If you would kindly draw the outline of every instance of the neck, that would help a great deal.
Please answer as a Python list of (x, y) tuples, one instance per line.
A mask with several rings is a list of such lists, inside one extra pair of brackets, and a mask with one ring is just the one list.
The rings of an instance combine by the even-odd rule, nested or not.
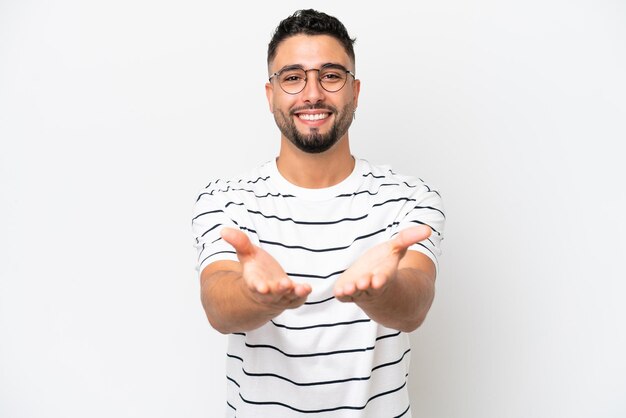
[(281, 147), (277, 163), (278, 169), (282, 176), (291, 183), (300, 187), (313, 189), (329, 187), (339, 183), (348, 177), (354, 169), (355, 162), (350, 152), (347, 134), (329, 150), (318, 154), (312, 154), (304, 152), (298, 149), (285, 137), (281, 137)]

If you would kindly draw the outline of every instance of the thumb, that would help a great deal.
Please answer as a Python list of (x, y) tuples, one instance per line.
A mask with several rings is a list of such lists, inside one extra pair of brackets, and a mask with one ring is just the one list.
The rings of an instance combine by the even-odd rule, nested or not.
[(250, 241), (249, 237), (245, 233), (240, 230), (233, 228), (226, 227), (220, 231), (221, 237), (227, 242), (234, 247), (237, 253), (238, 257), (246, 257), (252, 255), (254, 251), (254, 245)]
[(426, 225), (420, 225), (414, 227), (408, 228), (401, 231), (398, 234), (394, 239), (393, 243), (395, 248), (402, 251), (407, 249), (410, 246), (426, 239), (431, 235), (432, 231), (430, 227)]

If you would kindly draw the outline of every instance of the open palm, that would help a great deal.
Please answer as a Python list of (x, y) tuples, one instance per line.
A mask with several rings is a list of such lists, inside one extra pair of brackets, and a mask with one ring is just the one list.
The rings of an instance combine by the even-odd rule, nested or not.
[(311, 287), (307, 284), (299, 284), (290, 280), (283, 269), (274, 257), (261, 248), (252, 244), (247, 235), (238, 229), (224, 228), (221, 232), (222, 238), (234, 247), (242, 267), (242, 276), (253, 299), (257, 302), (264, 305), (272, 305), (280, 309), (293, 308), (299, 306), (305, 302), (308, 295), (311, 291)]
[(427, 226), (421, 225), (403, 230), (392, 239), (377, 245), (368, 250), (349, 268), (338, 278), (334, 288), (335, 296), (339, 301), (346, 302), (367, 301), (375, 298), (383, 292), (396, 275), (399, 263), (409, 246), (424, 240), (430, 236), (432, 230)]

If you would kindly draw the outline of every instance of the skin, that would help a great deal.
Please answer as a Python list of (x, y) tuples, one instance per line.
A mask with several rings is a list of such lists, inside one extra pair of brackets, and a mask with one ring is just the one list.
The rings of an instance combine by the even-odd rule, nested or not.
[[(350, 152), (348, 131), (346, 131), (334, 146), (325, 152), (316, 154), (302, 152), (287, 138), (281, 133), (281, 146), (277, 163), (279, 171), (289, 181), (304, 188), (319, 188), (328, 187), (338, 183), (347, 177), (354, 169), (354, 161)], [(290, 110), (317, 105), (329, 105), (340, 111), (346, 108), (357, 110), (361, 82), (349, 76), (346, 84), (340, 91), (333, 93), (326, 92), (316, 80), (316, 72), (308, 72), (309, 80), (301, 93), (296, 95), (288, 95), (274, 82), (268, 82), (265, 86), (270, 112), (274, 114), (275, 119), (281, 119), (281, 112), (288, 115)], [(338, 41), (332, 37), (324, 35), (316, 36), (296, 35), (285, 40), (278, 46), (276, 56), (268, 69), (271, 74), (288, 65), (301, 64), (305, 69), (318, 68), (327, 63), (338, 63), (354, 72), (354, 64)], [(334, 112), (326, 120), (313, 122), (292, 117), (293, 123), (301, 133), (306, 134), (315, 128), (321, 135), (329, 132), (332, 126), (341, 116)], [(306, 113), (323, 113), (328, 111), (312, 109)]]
[[(334, 289), (336, 299), (345, 303), (355, 303), (373, 320), (387, 327), (409, 332), (421, 325), (432, 303), (434, 295), (435, 267), (428, 257), (418, 252), (406, 250), (409, 246), (428, 238), (432, 230), (426, 226), (418, 226), (401, 231), (393, 239), (370, 248), (337, 279)], [(201, 274), (201, 295), (206, 314), (212, 326), (222, 333), (243, 332), (258, 328), (285, 310), (300, 307), (311, 292), (311, 286), (290, 280), (280, 265), (269, 253), (251, 243), (246, 234), (237, 229), (225, 228), (221, 232), (222, 237), (235, 248), (239, 261), (217, 261), (206, 267)], [(332, 93), (323, 90), (316, 78), (317, 72), (311, 70), (305, 90), (295, 95), (286, 94), (275, 82), (266, 83), (265, 89), (270, 110), (274, 114), (277, 124), (292, 124), (305, 137), (312, 133), (327, 134), (336, 125), (346, 124), (346, 115), (350, 117), (357, 106), (361, 82), (350, 77), (342, 90)], [(280, 173), (291, 183), (307, 188), (323, 188), (337, 184), (350, 175), (355, 163), (350, 151), (347, 128), (328, 150), (318, 153), (303, 152), (285, 134), (285, 130), (281, 128), (281, 146), (277, 163)], [(338, 41), (327, 35), (296, 35), (284, 40), (278, 47), (276, 56), (269, 66), (269, 75), (288, 65), (301, 64), (305, 69), (318, 68), (327, 63), (338, 63), (354, 72), (354, 64)], [(307, 121), (297, 117), (300, 112), (313, 113), (329, 113), (328, 118), (316, 121)]]

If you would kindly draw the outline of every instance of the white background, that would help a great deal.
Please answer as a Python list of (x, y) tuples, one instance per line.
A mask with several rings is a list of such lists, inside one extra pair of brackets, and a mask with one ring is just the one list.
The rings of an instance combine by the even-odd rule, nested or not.
[(236, 174), (276, 156), (279, 137), (264, 97), (266, 45), (276, 24), (296, 9), (313, 6), (341, 18), (357, 41), (357, 75), (362, 81), (362, 94), (351, 136), (354, 153), (373, 162), (390, 164), (399, 172), (420, 176), (443, 193), (448, 219), (436, 302), (425, 324), (412, 335), (413, 359), (410, 381), (414, 416), (435, 418), (626, 417), (626, 268), (626, 199), (623, 143), (626, 139), (626, 2), (617, 0), (429, 1), (376, 3), (315, 1), (234, 2), (127, 0), (93, 1), (0, 0), (0, 418), (221, 417), (225, 408), (224, 337), (209, 327), (200, 304), (189, 219), (196, 192), (212, 177)]

